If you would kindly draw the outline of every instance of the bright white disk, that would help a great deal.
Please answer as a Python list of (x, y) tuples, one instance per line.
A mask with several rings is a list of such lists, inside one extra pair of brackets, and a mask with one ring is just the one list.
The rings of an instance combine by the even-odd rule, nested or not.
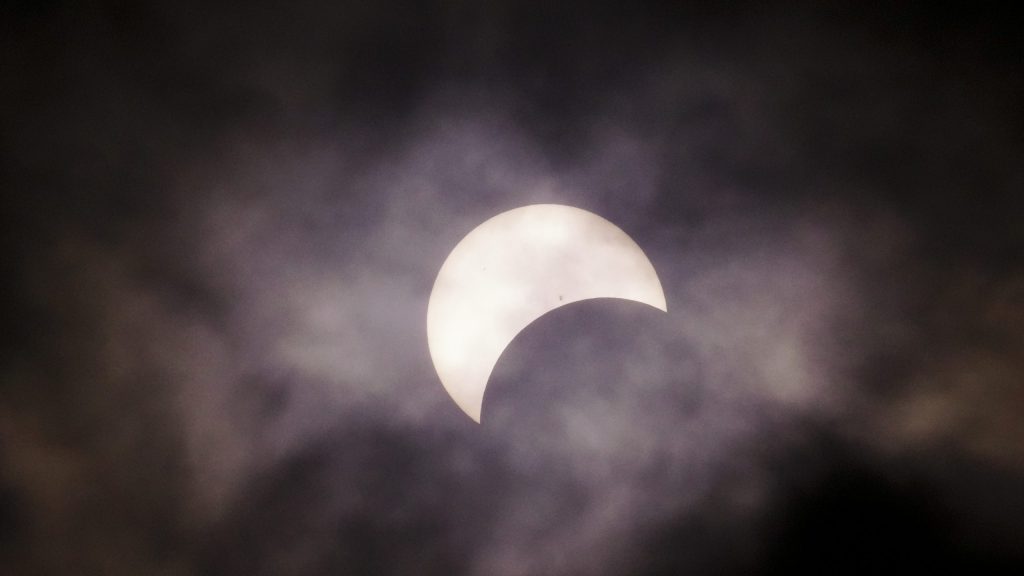
[(619, 298), (642, 302), (666, 312), (666, 301), (660, 281), (650, 261), (636, 243), (618, 227), (593, 213), (563, 205), (542, 204), (522, 207), (499, 214), (478, 226), (458, 243), (440, 269), (430, 297), (427, 316), (427, 335), (431, 357), (443, 385), (461, 409), (479, 423), (484, 393), (490, 374), (505, 348), (523, 328), (547, 312), (573, 302), (595, 298)]

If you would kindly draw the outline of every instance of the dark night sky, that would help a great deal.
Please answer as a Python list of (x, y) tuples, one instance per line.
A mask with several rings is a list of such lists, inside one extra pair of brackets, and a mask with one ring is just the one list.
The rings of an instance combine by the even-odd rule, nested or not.
[[(588, 575), (884, 573), (943, 569), (972, 574), (1020, 574), (1024, 560), (1024, 21), (1007, 10), (953, 5), (864, 9), (857, 3), (736, 4), (714, 8), (632, 3), (609, 9), (563, 2), (299, 2), (229, 6), (198, 2), (14, 2), (0, 8), (0, 135), (2, 304), (0, 414), (0, 574), (301, 574)], [(538, 202), (570, 203), (615, 221), (642, 246), (662, 278), (669, 314), (633, 303), (599, 299), (560, 308), (530, 326), (506, 349), (490, 381), (479, 426), (452, 403), (431, 368), (424, 318), (432, 281), (449, 251), (474, 226), (503, 210)]]

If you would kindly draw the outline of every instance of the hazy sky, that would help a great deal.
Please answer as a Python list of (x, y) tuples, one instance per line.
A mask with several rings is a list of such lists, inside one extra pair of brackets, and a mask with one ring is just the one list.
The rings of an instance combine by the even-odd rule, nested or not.
[[(946, 567), (965, 573), (1019, 573), (1024, 564), (1024, 86), (1021, 17), (980, 7), (865, 10), (857, 4), (686, 8), (632, 3), (612, 10), (559, 2), (299, 2), (271, 4), (25, 2), (0, 8), (0, 151), (3, 295), (0, 406), (0, 574), (317, 574), (575, 575), (869, 573)], [(450, 400), (432, 368), (426, 344), (426, 304), (436, 272), (458, 240), (489, 216), (538, 201), (568, 204), (600, 214), (630, 234), (649, 256), (663, 283), (669, 314), (626, 301), (589, 301), (562, 307), (521, 332), (497, 363), (478, 426)]]

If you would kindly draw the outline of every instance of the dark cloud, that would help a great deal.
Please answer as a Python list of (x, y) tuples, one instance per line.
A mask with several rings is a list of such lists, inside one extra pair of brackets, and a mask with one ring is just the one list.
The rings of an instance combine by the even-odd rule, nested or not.
[[(985, 573), (1018, 572), (1024, 560), (1022, 482), (1024, 382), (1024, 175), (1020, 20), (996, 8), (816, 6), (682, 7), (649, 3), (607, 8), (561, 3), (299, 2), (285, 6), (36, 2), (4, 5), (0, 38), (3, 318), (0, 402), (0, 572), (15, 574), (613, 574), (863, 572), (925, 567)], [(431, 368), (425, 333), (426, 304), (434, 277), (451, 248), (478, 223), (504, 210), (539, 201), (570, 204), (604, 215), (638, 240), (661, 276), (670, 312), (617, 301), (584, 301), (553, 312), (524, 330), (501, 358), (484, 401), (484, 425), (475, 425), (451, 402)]]

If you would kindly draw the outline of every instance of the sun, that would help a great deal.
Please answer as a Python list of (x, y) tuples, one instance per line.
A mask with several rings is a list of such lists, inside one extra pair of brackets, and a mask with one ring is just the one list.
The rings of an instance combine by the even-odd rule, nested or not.
[(624, 231), (600, 216), (576, 207), (543, 203), (510, 210), (481, 223), (456, 245), (439, 271), (430, 296), (427, 315), (427, 335), (431, 357), (442, 384), (461, 409), (479, 423), (483, 397), (489, 376), (502, 352), (523, 328), (553, 309), (582, 300), (597, 298), (620, 298), (647, 304), (666, 312), (667, 307), (663, 289), (655, 269), (640, 247)]

